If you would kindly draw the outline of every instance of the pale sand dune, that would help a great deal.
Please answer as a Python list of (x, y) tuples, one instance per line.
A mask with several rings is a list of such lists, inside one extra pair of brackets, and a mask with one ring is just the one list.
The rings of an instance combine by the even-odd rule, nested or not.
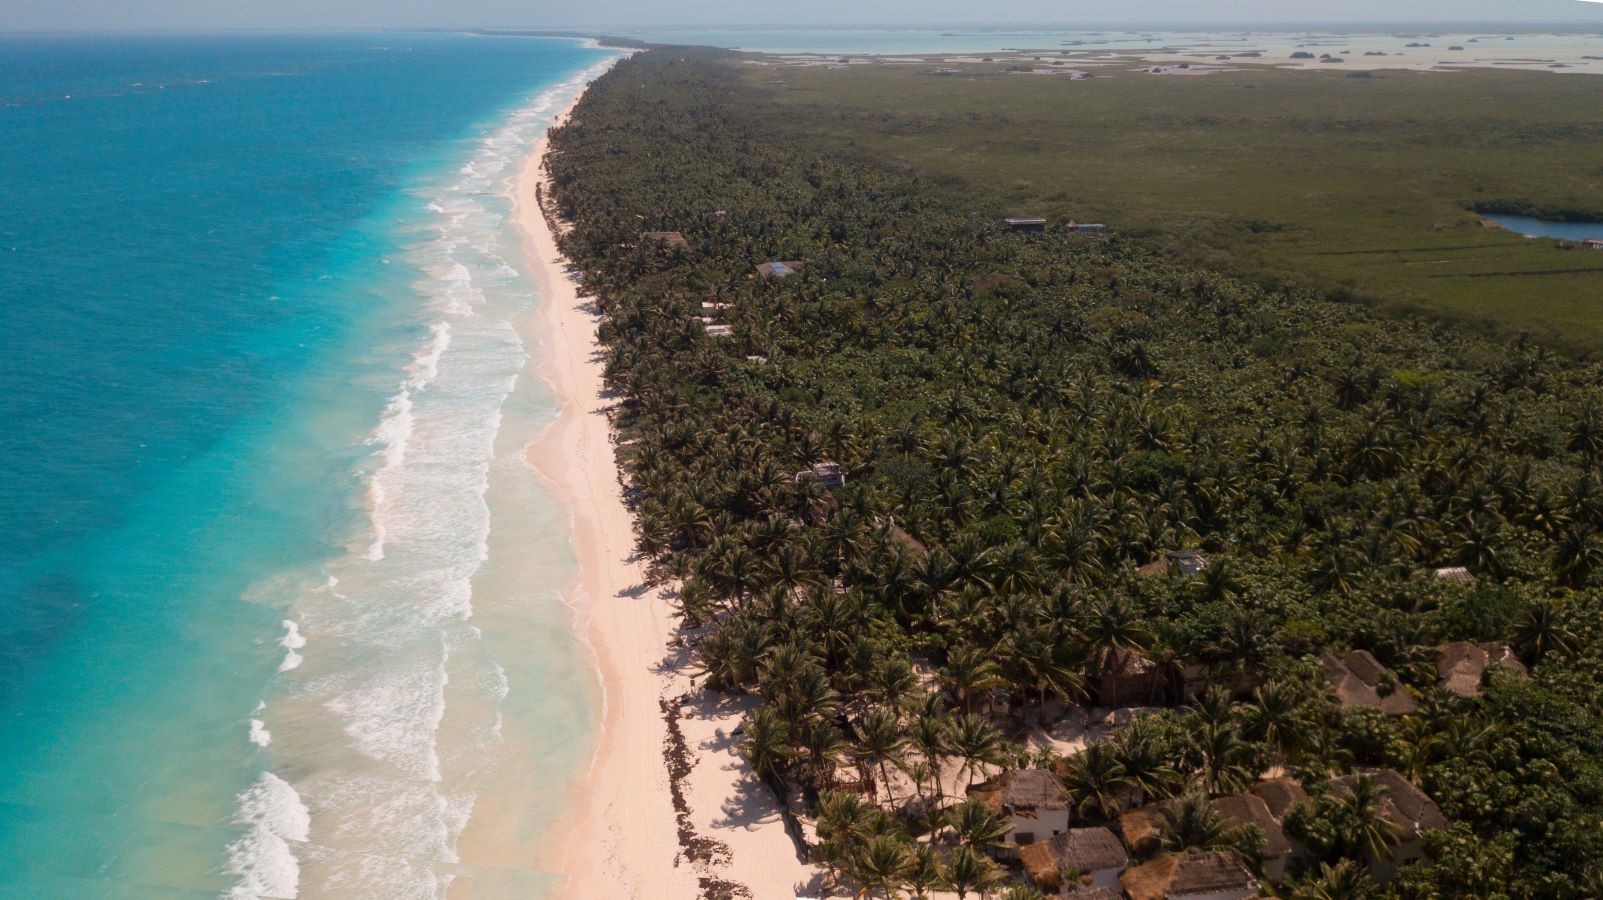
[[(545, 860), (566, 879), (556, 895), (575, 898), (693, 898), (702, 895), (702, 880), (739, 885), (756, 900), (793, 897), (807, 889), (817, 872), (801, 863), (771, 794), (761, 789), (735, 754), (733, 736), (745, 707), (703, 694), (683, 671), (685, 653), (674, 639), (676, 625), (670, 604), (660, 590), (645, 588), (644, 562), (636, 556), (632, 517), (623, 500), (607, 409), (615, 400), (605, 397), (594, 314), (580, 297), (536, 200), (546, 141), (539, 142), (518, 184), (518, 217), (528, 237), (531, 267), (540, 280), (543, 308), (531, 321), (538, 373), (551, 384), (561, 409), (559, 418), (526, 455), (546, 486), (570, 513), (577, 571), (569, 592), (580, 633), (594, 656), (601, 683), (602, 729), (591, 770), (579, 782), (568, 815), (555, 827)], [(676, 813), (665, 749), (671, 734), (665, 710), (677, 710), (675, 743), (682, 741), (691, 768), (680, 784), (687, 810), (682, 820)], [(681, 830), (687, 829), (707, 849), (692, 860), (681, 850)]]

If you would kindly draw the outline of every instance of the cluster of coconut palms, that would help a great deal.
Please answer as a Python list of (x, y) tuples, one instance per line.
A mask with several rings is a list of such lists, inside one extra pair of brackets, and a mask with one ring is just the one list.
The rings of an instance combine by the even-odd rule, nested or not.
[[(554, 141), (552, 198), (573, 227), (562, 241), (599, 308), (620, 443), (643, 549), (675, 594), (706, 688), (759, 698), (743, 737), (750, 767), (783, 794), (801, 791), (817, 824), (818, 857), (846, 881), (880, 890), (993, 890), (995, 829), (959, 789), (1006, 766), (1047, 765), (1060, 772), (1081, 821), (1111, 821), (1131, 805), (1172, 800), (1171, 850), (1230, 845), (1251, 858), (1251, 841), (1210, 819), (1202, 801), (1281, 773), (1314, 785), (1361, 767), (1393, 768), (1426, 789), (1455, 823), (1430, 841), (1431, 858), (1377, 888), (1364, 872), (1388, 841), (1369, 796), (1316, 797), (1298, 826), (1314, 857), (1281, 888), (1311, 896), (1586, 896), (1601, 885), (1603, 791), (1602, 641), (1603, 370), (1518, 337), (1485, 340), (1443, 324), (1388, 318), (1298, 288), (1269, 289), (1162, 259), (1134, 238), (1005, 233), (983, 185), (963, 208), (881, 162), (816, 153), (795, 106), (776, 116), (737, 64), (710, 52), (643, 53), (599, 81)], [(1075, 755), (1026, 750), (1030, 733), (1091, 712), (1123, 652), (1136, 653), (1159, 673), (1140, 705), (1159, 708)], [(1331, 696), (1317, 654), (1370, 651), (1420, 705), (1409, 717), (1341, 707)], [(1509, 642), (1532, 678), (1492, 677), (1474, 699), (1438, 687), (1438, 647), (1453, 640)], [(1201, 572), (1141, 576), (1136, 570), (1183, 548), (1206, 555)], [(805, 268), (782, 279), (756, 277), (756, 263), (805, 259)], [(731, 333), (710, 336), (697, 316), (703, 302), (717, 303)], [(845, 471), (845, 486), (825, 487), (804, 473), (826, 461)], [(637, 237), (650, 229), (682, 231), (687, 245), (667, 248)]]

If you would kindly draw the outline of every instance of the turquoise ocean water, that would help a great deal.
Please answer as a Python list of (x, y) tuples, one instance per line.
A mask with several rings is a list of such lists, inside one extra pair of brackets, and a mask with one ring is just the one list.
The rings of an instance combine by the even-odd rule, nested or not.
[(555, 813), (588, 745), (593, 690), (558, 589), (568, 569), (565, 525), (520, 460), (521, 449), (555, 413), (516, 326), (536, 303), (511, 217), (510, 183), (552, 114), (613, 54), (573, 41), (430, 34), (0, 37), (0, 621), (0, 897), (332, 896), (437, 897), (454, 882), (517, 897), (540, 894), (540, 873), (479, 861), (473, 843), (530, 842)]

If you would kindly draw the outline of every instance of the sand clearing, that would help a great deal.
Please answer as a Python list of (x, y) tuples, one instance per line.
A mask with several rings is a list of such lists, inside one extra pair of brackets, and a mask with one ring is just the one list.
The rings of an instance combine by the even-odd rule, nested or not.
[[(593, 655), (601, 684), (602, 728), (591, 770), (579, 780), (569, 813), (554, 829), (545, 860), (566, 879), (556, 895), (577, 898), (694, 898), (711, 889), (764, 900), (812, 893), (817, 872), (801, 862), (771, 794), (760, 786), (735, 756), (733, 734), (746, 707), (702, 693), (683, 669), (688, 657), (676, 638), (676, 619), (664, 592), (645, 585), (645, 561), (637, 557), (631, 512), (625, 505), (607, 411), (616, 400), (605, 396), (594, 312), (578, 294), (575, 280), (556, 249), (555, 235), (536, 198), (543, 193), (546, 141), (542, 138), (524, 169), (517, 190), (519, 223), (525, 232), (544, 307), (530, 322), (537, 373), (551, 384), (562, 413), (547, 432), (529, 448), (527, 458), (544, 483), (571, 516), (577, 572), (566, 594), (575, 608), (577, 630)], [(669, 759), (679, 771), (670, 778)]]

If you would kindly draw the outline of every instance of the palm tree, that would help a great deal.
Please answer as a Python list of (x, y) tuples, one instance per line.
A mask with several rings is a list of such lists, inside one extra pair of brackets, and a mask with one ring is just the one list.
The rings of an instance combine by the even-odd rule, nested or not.
[(896, 714), (884, 709), (875, 709), (863, 718), (858, 728), (858, 744), (860, 764), (867, 766), (877, 766), (880, 775), (879, 784), (885, 787), (887, 801), (894, 802), (890, 789), (886, 763), (901, 765), (901, 752), (907, 742)]
[(971, 799), (946, 810), (946, 822), (961, 845), (985, 852), (1002, 844), (1010, 829), (1008, 822), (990, 811), (981, 801)]
[(1074, 801), (1076, 810), (1080, 815), (1091, 815), (1104, 821), (1110, 821), (1118, 815), (1123, 795), (1131, 786), (1113, 748), (1105, 743), (1096, 743), (1067, 761), (1062, 780)]
[(941, 670), (940, 679), (944, 687), (953, 693), (961, 710), (966, 713), (971, 712), (974, 698), (988, 695), (990, 690), (1003, 684), (997, 664), (991, 659), (991, 655), (978, 647), (964, 646), (949, 653), (947, 665)]
[(951, 726), (950, 719), (937, 709), (926, 709), (915, 719), (910, 738), (925, 760), (935, 788), (934, 794), (937, 801), (943, 797), (942, 775), (942, 763), (950, 746), (949, 733)]
[(908, 867), (904, 875), (904, 882), (911, 891), (914, 898), (925, 899), (930, 891), (940, 886), (943, 882), (943, 874), (940, 859), (933, 846), (926, 843), (916, 843), (913, 848)]
[(1523, 656), (1535, 665), (1551, 653), (1569, 653), (1579, 640), (1565, 620), (1563, 604), (1559, 601), (1549, 598), (1537, 598), (1530, 603), (1515, 626), (1514, 639)]
[(1321, 861), (1318, 871), (1292, 889), (1289, 895), (1290, 900), (1365, 900), (1374, 896), (1376, 887), (1363, 866), (1351, 860), (1342, 859), (1333, 865)]
[(1183, 779), (1171, 763), (1167, 747), (1160, 744), (1154, 721), (1150, 718), (1138, 718), (1120, 730), (1112, 743), (1117, 763), (1130, 788), (1136, 792), (1138, 802), (1169, 796)]
[(952, 852), (946, 870), (946, 880), (951, 889), (956, 892), (960, 900), (965, 900), (970, 892), (979, 891), (984, 892), (997, 883), (1002, 877), (995, 864), (967, 846), (961, 846)]
[(892, 835), (874, 835), (856, 855), (855, 868), (858, 879), (871, 891), (877, 887), (887, 899), (895, 897), (913, 864), (912, 857), (907, 844)]
[(1383, 811), (1386, 791), (1375, 779), (1365, 773), (1356, 776), (1349, 789), (1340, 793), (1338, 800), (1340, 815), (1339, 825), (1342, 845), (1370, 860), (1390, 859), (1401, 835), (1399, 826), (1385, 818)]
[(1086, 627), (1086, 638), (1098, 652), (1098, 668), (1111, 674), (1113, 682), (1112, 693), (1117, 698), (1118, 656), (1122, 651), (1138, 650), (1149, 644), (1152, 637), (1128, 601), (1121, 596), (1116, 596), (1097, 606)]
[(1590, 525), (1583, 523), (1573, 523), (1561, 530), (1554, 542), (1552, 565), (1555, 574), (1561, 583), (1574, 588), (1582, 587), (1594, 574), (1603, 569), (1603, 548), (1595, 538), (1595, 532)]
[(745, 735), (738, 751), (741, 757), (759, 778), (768, 784), (776, 784), (783, 768), (787, 763), (794, 751), (788, 740), (789, 730), (773, 707), (765, 705), (757, 709), (745, 724)]
[(1224, 795), (1239, 791), (1252, 782), (1255, 774), (1250, 763), (1253, 753), (1252, 745), (1242, 740), (1235, 728), (1204, 728), (1193, 740), (1193, 748), (1199, 762), (1198, 775), (1202, 785), (1207, 792), (1214, 795)]
[(817, 824), (818, 846), (816, 850), (816, 858), (825, 864), (837, 881), (853, 866), (855, 850), (864, 845), (874, 833), (873, 818), (876, 811), (858, 793), (838, 792), (826, 792), (820, 796), (817, 809)]
[(963, 764), (958, 771), (960, 783), (968, 783), (964, 780), (965, 772), (970, 778), (980, 765), (990, 764), (999, 765), (1006, 760), (1005, 746), (1001, 733), (988, 721), (978, 716), (964, 715), (955, 720), (947, 733), (947, 748), (951, 755), (963, 759)]
[(1283, 682), (1270, 682), (1255, 689), (1251, 700), (1241, 708), (1242, 733), (1250, 739), (1264, 743), (1270, 748), (1276, 766), (1284, 766), (1286, 760), (1298, 747), (1308, 727), (1303, 705), (1293, 689)]
[(1243, 835), (1239, 833), (1242, 829), (1232, 827), (1211, 805), (1206, 794), (1192, 793), (1166, 804), (1160, 812), (1159, 833), (1160, 844), (1165, 852), (1189, 852), (1222, 849), (1236, 849), (1241, 846)]

